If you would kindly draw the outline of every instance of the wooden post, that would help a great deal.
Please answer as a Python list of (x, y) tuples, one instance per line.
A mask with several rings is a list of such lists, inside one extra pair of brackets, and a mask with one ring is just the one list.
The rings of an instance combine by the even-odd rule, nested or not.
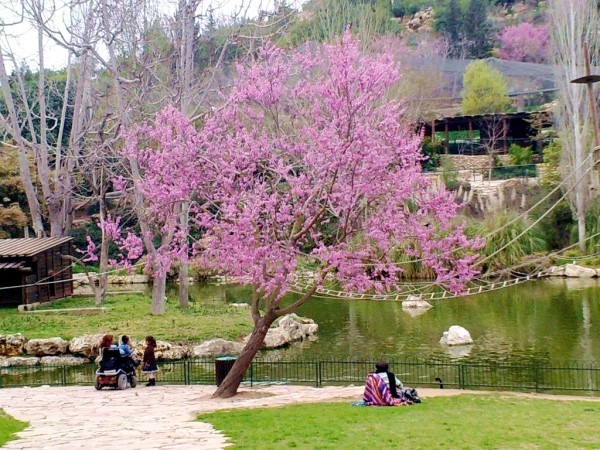
[(444, 133), (444, 148), (445, 154), (448, 154), (449, 150), (449, 132), (448, 123), (446, 119), (445, 124)]
[(506, 154), (508, 149), (507, 146), (507, 137), (508, 129), (506, 116), (505, 115), (502, 119), (502, 123), (503, 129), (502, 134), (503, 132), (503, 148), (504, 154)]

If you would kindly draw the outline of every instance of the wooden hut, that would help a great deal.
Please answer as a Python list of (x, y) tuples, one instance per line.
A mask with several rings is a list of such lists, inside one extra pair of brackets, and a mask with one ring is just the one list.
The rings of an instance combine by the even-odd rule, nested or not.
[(71, 255), (71, 237), (62, 237), (60, 238), (38, 238), (0, 239), (0, 305), (10, 305), (29, 304), (39, 302), (46, 302), (72, 295), (73, 288), (71, 262), (62, 258), (62, 255)]

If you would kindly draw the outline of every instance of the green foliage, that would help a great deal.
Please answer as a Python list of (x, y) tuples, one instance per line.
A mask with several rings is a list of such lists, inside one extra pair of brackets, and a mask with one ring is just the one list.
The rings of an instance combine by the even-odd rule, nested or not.
[(531, 164), (533, 155), (531, 147), (523, 147), (516, 144), (511, 144), (508, 151), (509, 155), (510, 155), (512, 164), (516, 165), (520, 165)]
[(431, 137), (424, 137), (422, 144), (422, 150), (424, 155), (429, 158), (421, 163), (423, 170), (427, 171), (432, 170), (440, 166), (440, 156), (444, 150), (442, 144), (438, 142), (432, 142)]
[[(470, 236), (486, 236), (486, 246), (481, 252), (483, 257), (491, 256), (486, 265), (488, 269), (497, 269), (510, 267), (522, 262), (523, 258), (529, 255), (546, 250), (547, 244), (545, 239), (546, 233), (539, 225), (535, 226), (515, 241), (514, 240), (532, 224), (532, 220), (523, 216), (519, 217), (515, 211), (507, 211), (503, 213), (498, 213), (485, 217), (483, 221), (470, 223), (467, 231)], [(507, 247), (501, 250), (505, 245), (511, 243)]]
[(0, 411), (0, 447), (12, 440), (18, 439), (14, 434), (25, 429), (28, 425), (28, 423), (19, 421), (6, 414), (1, 408)]
[[(600, 253), (600, 203), (597, 201), (593, 201), (587, 211), (585, 219), (586, 235), (588, 238), (586, 245), (587, 252), (593, 254)], [(577, 221), (573, 221), (570, 232), (570, 242), (575, 243), (579, 241)]]
[(510, 106), (510, 100), (508, 96), (508, 88), (503, 76), (499, 71), (491, 67), (483, 60), (473, 62), (467, 66), (463, 77), (462, 106), (463, 113), (468, 115), (506, 112)]
[(462, 45), (461, 41), (464, 35), (463, 28), (462, 30), (464, 12), (459, 3), (458, 0), (449, 0), (445, 5), (441, 4), (435, 9), (434, 22), (434, 28), (445, 36), (450, 46), (450, 56), (455, 57), (460, 57), (462, 52)]
[(442, 174), (442, 178), (447, 189), (452, 191), (458, 189), (458, 172), (454, 168), (449, 160), (443, 158), (441, 161)]
[(431, 6), (432, 2), (431, 0), (392, 0), (391, 9), (391, 13), (393, 17), (400, 17), (411, 16), (415, 14), (420, 10), (427, 6)]
[(503, 448), (598, 448), (600, 441), (596, 418), (600, 413), (600, 404), (593, 402), (522, 398), (504, 395), (457, 395), (459, 396), (425, 398), (423, 403), (408, 407), (353, 407), (349, 401), (337, 403), (302, 404), (274, 408), (246, 409), (239, 408), (200, 415), (197, 419), (209, 423), (229, 437), (236, 449), (275, 449), (292, 448), (315, 449), (351, 449), (363, 450), (377, 448), (397, 449), (403, 447), (421, 449), (459, 448), (464, 449)]
[(464, 15), (463, 22), (464, 38), (466, 42), (468, 51), (467, 56), (471, 58), (484, 58), (489, 56), (492, 46), (491, 37), (493, 33), (487, 17), (487, 0), (470, 0)]
[(542, 186), (547, 189), (550, 190), (560, 184), (561, 178), (559, 170), (562, 150), (562, 146), (559, 140), (555, 140), (543, 149), (543, 158), (545, 165), (545, 167), (541, 181)]
[(350, 0), (324, 0), (316, 2), (312, 2), (304, 6), (303, 10), (308, 18), (301, 20), (294, 21), (282, 40), (285, 45), (291, 47), (296, 47), (308, 41), (321, 42), (331, 42), (349, 26), (354, 34), (360, 35), (364, 42), (369, 42), (373, 36), (389, 33), (398, 33), (403, 29), (396, 21), (390, 20), (391, 13), (389, 0), (360, 0), (356, 1)]
[(23, 236), (23, 228), (28, 222), (28, 214), (27, 202), (21, 179), (19, 174), (18, 157), (16, 149), (7, 147), (0, 147), (0, 239), (5, 238), (14, 238)]
[[(160, 316), (151, 314), (150, 309), (151, 300), (149, 296), (132, 294), (108, 296), (102, 306), (108, 309), (108, 313), (96, 315), (41, 315), (21, 314), (16, 308), (0, 307), (0, 330), (6, 334), (22, 333), (29, 339), (59, 336), (67, 340), (83, 334), (110, 333), (117, 335), (127, 334), (137, 340), (142, 340), (148, 333), (167, 341), (192, 341), (196, 342), (216, 337), (228, 339), (235, 339), (252, 330), (250, 314), (247, 309), (232, 307), (226, 303), (212, 300), (222, 294), (222, 288), (215, 286), (203, 290), (204, 294), (212, 297), (192, 303), (190, 307), (185, 309), (179, 308), (176, 295), (166, 294), (170, 297), (166, 304), (166, 313)], [(53, 304), (49, 309), (92, 307), (93, 298), (73, 297)], [(247, 295), (243, 288), (239, 287), (240, 295)]]

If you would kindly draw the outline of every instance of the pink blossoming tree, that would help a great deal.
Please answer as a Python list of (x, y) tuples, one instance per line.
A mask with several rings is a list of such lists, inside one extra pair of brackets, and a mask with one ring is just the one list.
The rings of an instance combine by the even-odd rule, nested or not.
[(546, 62), (548, 57), (549, 30), (547, 26), (536, 27), (526, 21), (518, 25), (506, 27), (499, 37), (501, 44), (498, 54), (502, 59), (526, 62), (541, 63)]
[[(188, 258), (185, 231), (178, 227), (178, 213), (181, 203), (190, 204), (191, 222), (204, 232), (193, 248), (199, 265), (248, 280), (252, 287), (251, 312), (255, 327), (233, 367), (213, 396), (224, 397), (234, 396), (247, 369), (261, 346), (272, 322), (308, 301), (330, 274), (349, 290), (385, 292), (397, 288), (403, 270), (389, 257), (398, 247), (410, 255), (418, 255), (437, 275), (437, 282), (458, 293), (476, 272), (472, 267), (481, 240), (468, 240), (455, 220), (457, 206), (448, 192), (432, 186), (421, 172), (420, 136), (404, 116), (402, 104), (389, 96), (401, 76), (390, 55), (368, 56), (360, 52), (358, 43), (347, 32), (336, 44), (290, 54), (272, 46), (263, 47), (256, 61), (247, 67), (238, 66), (238, 76), (222, 107), (206, 115), (201, 131), (195, 132), (187, 120), (171, 108), (160, 114), (153, 126), (141, 126), (128, 136), (125, 153), (132, 163), (132, 180), (140, 212), (147, 208), (146, 219), (155, 221), (154, 231), (142, 229), (143, 239), (156, 267), (162, 270), (179, 258)], [(296, 265), (300, 256), (316, 260), (318, 267), (310, 287), (294, 303), (282, 302), (283, 296), (293, 288)], [(149, 244), (158, 234), (162, 236), (159, 250)]]

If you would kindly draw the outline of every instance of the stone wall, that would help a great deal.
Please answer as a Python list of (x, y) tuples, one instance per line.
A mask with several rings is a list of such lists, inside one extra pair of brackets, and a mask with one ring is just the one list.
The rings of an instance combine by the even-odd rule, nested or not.
[[(468, 170), (479, 171), (489, 167), (489, 159), (487, 155), (475, 155), (471, 156), (463, 155), (440, 155), (440, 161), (449, 163), (449, 166), (456, 170)], [(512, 161), (510, 155), (498, 155), (498, 161), (503, 165), (512, 165)]]

